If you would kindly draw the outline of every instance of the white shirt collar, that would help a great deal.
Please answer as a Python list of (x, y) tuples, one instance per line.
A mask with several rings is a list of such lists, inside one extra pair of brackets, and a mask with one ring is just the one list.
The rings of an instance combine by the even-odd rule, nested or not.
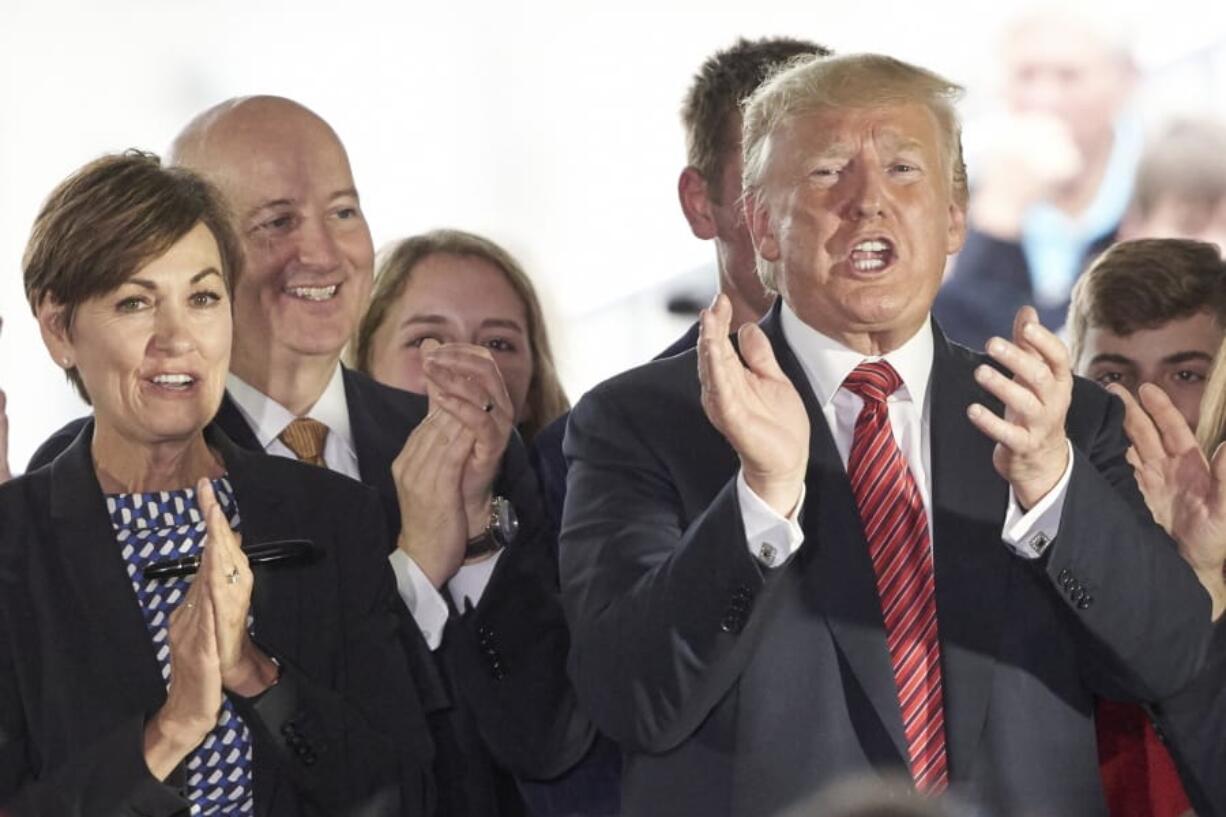
[[(244, 381), (233, 373), (227, 375), (227, 391), (254, 432), (261, 446), (266, 450), (296, 417), (286, 408)], [(343, 378), (342, 367), (338, 364), (324, 391), (314, 405), (303, 416), (319, 421), (329, 428), (329, 438), (340, 439), (349, 453), (356, 457), (353, 443)]]
[(908, 399), (923, 407), (933, 363), (934, 341), (930, 320), (926, 320), (918, 331), (900, 347), (880, 357), (867, 357), (812, 328), (798, 317), (785, 301), (781, 305), (781, 326), (783, 335), (798, 359), (820, 406), (824, 409), (831, 403), (845, 379), (861, 362), (885, 359), (898, 373), (904, 385), (895, 396)]

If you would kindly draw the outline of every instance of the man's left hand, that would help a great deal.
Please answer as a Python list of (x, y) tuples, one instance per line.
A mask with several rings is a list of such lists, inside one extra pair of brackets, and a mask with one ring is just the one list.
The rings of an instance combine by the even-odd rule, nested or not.
[(992, 459), (997, 472), (1010, 483), (1019, 504), (1025, 509), (1033, 508), (1058, 484), (1068, 465), (1068, 450), (1065, 421), (1072, 394), (1072, 377), (1067, 350), (1059, 339), (1040, 324), (1035, 310), (1028, 306), (1020, 309), (1014, 321), (1012, 342), (994, 337), (987, 343), (987, 354), (1014, 374), (1011, 379), (988, 365), (977, 367), (975, 376), (980, 385), (1004, 404), (1004, 417), (998, 416), (979, 403), (974, 403), (967, 409), (971, 423), (997, 443)]
[(462, 490), (470, 538), (480, 535), (486, 528), (493, 488), (514, 423), (514, 408), (496, 363), (488, 348), (469, 344), (455, 343), (442, 345), (429, 340), (423, 343), (424, 365), (431, 401), (458, 418), (474, 435), (475, 442), (462, 476)]

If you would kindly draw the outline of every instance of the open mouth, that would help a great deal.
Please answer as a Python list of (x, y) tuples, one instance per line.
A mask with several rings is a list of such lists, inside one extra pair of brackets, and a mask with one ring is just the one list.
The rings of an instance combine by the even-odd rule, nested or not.
[(282, 290), (289, 296), (297, 299), (315, 302), (324, 302), (333, 299), (339, 290), (339, 283), (325, 286), (287, 286)]
[(888, 239), (880, 238), (861, 240), (853, 245), (849, 257), (849, 261), (852, 267), (858, 272), (877, 272), (885, 269), (891, 264), (895, 257), (893, 244)]
[(167, 391), (180, 393), (190, 391), (196, 384), (196, 378), (188, 374), (182, 373), (163, 373), (148, 379), (156, 388)]

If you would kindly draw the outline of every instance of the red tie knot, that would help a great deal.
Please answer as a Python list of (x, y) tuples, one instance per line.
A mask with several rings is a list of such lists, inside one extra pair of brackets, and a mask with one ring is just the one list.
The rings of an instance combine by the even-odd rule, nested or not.
[(902, 384), (901, 378), (893, 367), (885, 360), (860, 363), (844, 380), (843, 387), (860, 396), (866, 403), (871, 402), (884, 403), (889, 395), (894, 393)]

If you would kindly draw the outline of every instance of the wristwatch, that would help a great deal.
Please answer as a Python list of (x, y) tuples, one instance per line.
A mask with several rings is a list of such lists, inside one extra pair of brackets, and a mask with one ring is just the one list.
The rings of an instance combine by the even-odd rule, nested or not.
[(520, 526), (514, 508), (506, 498), (495, 495), (491, 500), (489, 518), (485, 529), (482, 533), (468, 541), (465, 556), (469, 559), (491, 553), (510, 544), (514, 539)]

